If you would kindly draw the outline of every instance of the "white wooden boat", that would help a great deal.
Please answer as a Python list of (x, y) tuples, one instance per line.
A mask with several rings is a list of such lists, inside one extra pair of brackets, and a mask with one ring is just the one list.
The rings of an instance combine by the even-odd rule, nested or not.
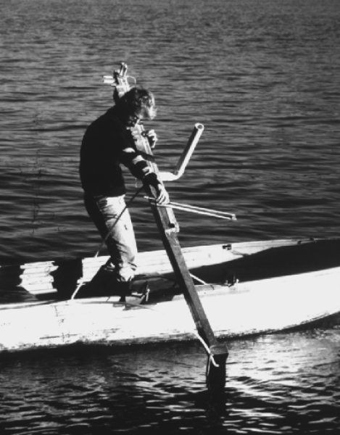
[[(105, 296), (107, 284), (98, 271), (108, 257), (32, 263), (17, 265), (4, 265), (0, 269), (0, 348), (2, 352), (63, 346), (77, 343), (92, 344), (125, 345), (164, 341), (193, 339), (196, 335), (195, 325), (187, 305), (176, 284), (167, 255), (164, 250), (140, 253), (138, 258), (139, 274), (134, 283), (134, 295), (123, 300), (118, 296)], [(340, 239), (326, 240), (307, 240), (283, 240), (203, 246), (183, 249), (184, 258), (192, 275), (206, 314), (217, 337), (232, 337), (281, 331), (310, 324), (340, 312)], [(68, 299), (80, 280), (86, 282), (75, 300)]]

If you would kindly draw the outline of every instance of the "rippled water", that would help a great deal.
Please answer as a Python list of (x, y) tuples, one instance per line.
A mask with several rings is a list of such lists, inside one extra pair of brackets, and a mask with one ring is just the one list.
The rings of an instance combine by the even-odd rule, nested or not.
[(206, 391), (204, 375), (205, 357), (199, 347), (193, 344), (138, 349), (116, 353), (107, 350), (90, 349), (70, 353), (33, 356), (1, 363), (1, 401), (2, 427), (10, 434), (29, 434), (156, 433), (180, 433), (185, 432), (198, 434), (217, 433), (247, 434), (252, 433), (277, 434), (338, 433), (340, 425), (339, 408), (340, 391), (339, 340), (339, 327), (299, 333), (269, 336), (251, 340), (238, 340), (231, 343), (226, 392), (225, 397), (213, 401)]
[[(197, 0), (193, 2), (177, 0), (28, 0), (1, 1), (0, 23), (1, 145), (0, 198), (0, 257), (3, 262), (95, 255), (100, 240), (83, 207), (78, 174), (79, 144), (87, 124), (111, 104), (111, 89), (102, 83), (102, 77), (124, 60), (140, 83), (154, 91), (160, 112), (153, 125), (160, 139), (157, 151), (159, 166), (166, 171), (173, 168), (196, 122), (202, 122), (206, 128), (182, 181), (167, 185), (173, 200), (237, 213), (238, 221), (231, 224), (177, 212), (183, 245), (294, 237), (338, 236), (340, 201), (340, 118), (340, 3), (336, 0)], [(228, 368), (228, 381), (225, 402), (216, 404), (207, 397), (204, 384), (205, 354), (194, 344), (119, 352), (95, 349), (67, 354), (28, 356), (0, 364), (0, 433), (25, 434), (87, 434), (99, 429), (104, 433), (165, 431), (207, 433), (210, 428), (216, 433), (339, 433), (339, 417), (339, 321), (327, 327), (304, 332), (232, 342)], [(140, 250), (160, 247), (152, 215), (141, 197), (131, 207)], [(134, 190), (134, 180), (128, 177), (130, 192)]]

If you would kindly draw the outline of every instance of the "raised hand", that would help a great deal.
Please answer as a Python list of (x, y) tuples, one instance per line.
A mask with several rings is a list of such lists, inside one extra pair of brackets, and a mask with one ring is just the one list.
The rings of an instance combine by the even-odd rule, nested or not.
[(150, 130), (146, 132), (145, 135), (149, 142), (151, 149), (153, 149), (155, 147), (158, 140), (157, 134), (156, 134), (155, 130)]

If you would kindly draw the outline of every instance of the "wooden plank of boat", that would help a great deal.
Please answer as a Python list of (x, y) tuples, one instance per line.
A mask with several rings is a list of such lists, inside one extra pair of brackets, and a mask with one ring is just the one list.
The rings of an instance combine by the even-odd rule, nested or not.
[[(11, 265), (0, 265), (0, 289), (6, 292), (20, 290), (30, 296), (43, 297), (48, 294), (55, 295), (59, 292), (63, 294), (70, 294), (76, 287), (80, 279), (90, 282), (104, 263), (108, 260), (108, 256), (73, 259), (64, 259), (53, 261), (44, 261)], [(252, 256), (257, 253), (280, 248), (306, 245), (313, 246), (318, 240), (307, 239), (290, 239), (217, 244), (182, 248), (183, 255), (188, 268), (193, 269), (214, 264), (224, 263)], [(169, 259), (165, 250), (152, 251), (139, 253), (137, 259), (138, 279), (147, 279), (151, 276), (158, 276), (172, 273), (172, 268)]]
[[(182, 295), (175, 295), (171, 297), (161, 298), (145, 305), (136, 305), (119, 302), (117, 297), (77, 299), (67, 301), (8, 304), (0, 306), (0, 351), (13, 351), (63, 346), (78, 343), (91, 344), (120, 345), (140, 344), (173, 340), (185, 340), (194, 338), (196, 333), (195, 325)], [(318, 271), (241, 283), (232, 286), (212, 285), (197, 286), (204, 309), (211, 320), (211, 325), (217, 337), (231, 337), (281, 331), (313, 322), (340, 312), (340, 267)]]

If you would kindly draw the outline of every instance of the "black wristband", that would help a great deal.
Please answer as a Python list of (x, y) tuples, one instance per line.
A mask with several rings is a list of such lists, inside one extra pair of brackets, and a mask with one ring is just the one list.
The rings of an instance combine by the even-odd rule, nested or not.
[(160, 182), (156, 173), (152, 172), (148, 174), (143, 178), (143, 182), (146, 182), (147, 184), (152, 186), (156, 188), (160, 183)]

